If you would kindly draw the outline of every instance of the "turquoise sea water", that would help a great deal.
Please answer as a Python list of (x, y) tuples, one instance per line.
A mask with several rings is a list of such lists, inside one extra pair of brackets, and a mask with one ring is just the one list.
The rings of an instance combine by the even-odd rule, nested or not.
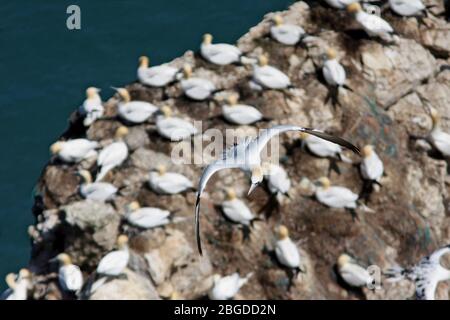
[[(17, 272), (19, 268), (27, 265), (30, 247), (26, 229), (33, 221), (31, 212), (33, 187), (49, 157), (48, 147), (65, 129), (69, 115), (83, 101), (85, 88), (92, 85), (103, 88), (102, 95), (105, 101), (112, 93), (110, 86), (119, 86), (135, 80), (137, 58), (143, 54), (149, 55), (152, 64), (157, 64), (173, 59), (189, 49), (197, 49), (203, 33), (210, 31), (218, 42), (233, 42), (259, 21), (265, 13), (286, 8), (293, 0), (229, 0), (225, 1), (197, 0), (188, 1), (138, 0), (67, 1), (59, 0), (2, 0), (0, 4), (0, 122), (0, 143), (2, 150), (0, 157), (0, 290), (6, 288), (3, 279), (8, 272)], [(66, 28), (66, 9), (71, 3), (81, 7), (81, 30), (71, 31)]]

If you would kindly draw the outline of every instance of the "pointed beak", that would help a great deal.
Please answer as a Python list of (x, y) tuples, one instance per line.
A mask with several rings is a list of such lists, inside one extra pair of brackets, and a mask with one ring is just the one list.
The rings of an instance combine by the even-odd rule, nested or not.
[(111, 86), (110, 88), (116, 91), (118, 91), (119, 88)]
[(260, 183), (255, 183), (251, 185), (249, 190), (248, 192), (248, 196), (252, 193), (259, 184)]

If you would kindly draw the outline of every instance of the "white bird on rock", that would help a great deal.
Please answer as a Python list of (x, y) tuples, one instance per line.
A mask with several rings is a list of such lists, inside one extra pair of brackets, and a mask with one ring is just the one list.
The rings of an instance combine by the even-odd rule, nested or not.
[(420, 260), (418, 264), (412, 267), (404, 269), (399, 267), (391, 268), (385, 271), (385, 275), (389, 277), (391, 281), (398, 281), (404, 278), (408, 278), (414, 282), (416, 287), (416, 297), (420, 300), (435, 300), (435, 293), (439, 282), (443, 281), (450, 280), (450, 270), (449, 270), (441, 265), (440, 261), (443, 256), (450, 253), (450, 244), (437, 250), (430, 255)]
[(190, 122), (186, 120), (176, 117), (172, 117), (172, 110), (167, 106), (163, 106), (161, 109), (161, 114), (156, 117), (156, 124), (157, 132), (163, 137), (172, 141), (180, 141), (198, 133), (197, 128)]
[(83, 276), (79, 267), (73, 264), (71, 258), (68, 254), (64, 253), (60, 253), (55, 259), (60, 263), (58, 274), (59, 283), (62, 289), (66, 291), (77, 293), (82, 288), (83, 282)]
[(234, 189), (230, 188), (226, 190), (226, 200), (222, 202), (221, 207), (224, 214), (227, 218), (236, 223), (248, 226), (255, 218), (254, 214), (253, 214), (248, 206), (241, 200), (237, 198)]
[(323, 157), (336, 158), (343, 160), (342, 161), (351, 163), (351, 160), (344, 156), (342, 152), (343, 151), (340, 145), (339, 145), (306, 133), (301, 133), (300, 138), (305, 145), (311, 153), (319, 157)]
[(350, 189), (344, 187), (338, 186), (332, 186), (330, 181), (327, 177), (323, 177), (318, 180), (320, 186), (316, 190), (315, 195), (318, 201), (323, 204), (329, 207), (334, 208), (342, 208), (353, 209), (357, 208), (357, 201), (359, 197), (358, 194), (353, 193)]
[(354, 2), (347, 6), (347, 11), (354, 15), (356, 21), (365, 31), (371, 37), (375, 36), (385, 40), (392, 41), (392, 34), (394, 31), (390, 24), (379, 16), (372, 14), (366, 13), (358, 2)]
[(349, 4), (360, 1), (358, 0), (325, 0), (326, 3), (330, 6), (337, 9), (345, 9)]
[(118, 276), (123, 273), (128, 264), (130, 255), (128, 247), (128, 237), (125, 235), (120, 235), (117, 239), (118, 250), (110, 252), (102, 258), (97, 267), (96, 271), (98, 275), (113, 277)]
[(0, 300), (27, 300), (28, 296), (28, 291), (31, 284), (31, 272), (27, 269), (21, 269), (16, 280), (16, 275), (12, 273), (8, 274), (5, 279), (7, 286), (8, 284), (8, 289), (4, 291), (0, 297)]
[(254, 64), (253, 77), (253, 82), (263, 88), (274, 89), (283, 89), (291, 87), (291, 82), (288, 76), (277, 68), (268, 65), (268, 58), (264, 55), (260, 55), (258, 59), (258, 63)]
[(176, 77), (180, 70), (166, 64), (158, 65), (160, 66), (149, 67), (149, 58), (145, 56), (141, 56), (139, 59), (139, 66), (137, 71), (137, 75), (138, 79), (142, 84), (147, 85), (153, 87), (163, 87), (172, 82), (176, 80)]
[(129, 132), (128, 127), (122, 126), (116, 130), (115, 135), (115, 142), (112, 143), (103, 148), (100, 152), (97, 159), (97, 164), (100, 170), (96, 177), (96, 182), (102, 180), (109, 171), (116, 167), (121, 165), (128, 157), (128, 148), (126, 144), (123, 139)]
[(241, 57), (242, 53), (240, 49), (233, 45), (220, 43), (218, 44), (212, 44), (213, 36), (207, 33), (203, 37), (203, 41), (200, 48), (200, 52), (203, 58), (212, 63), (218, 65), (226, 65), (239, 62)]
[(430, 110), (433, 126), (428, 138), (432, 145), (440, 152), (441, 152), (444, 157), (450, 157), (450, 134), (449, 134), (441, 130), (440, 124), (441, 118), (437, 110), (433, 108)]
[(103, 182), (92, 182), (92, 177), (89, 171), (85, 170), (79, 170), (78, 175), (83, 179), (83, 183), (80, 186), (80, 193), (83, 198), (93, 200), (100, 201), (104, 202), (112, 199), (116, 194), (118, 190), (115, 186), (109, 183)]
[(155, 192), (159, 194), (177, 194), (193, 188), (193, 184), (188, 178), (181, 174), (172, 172), (166, 172), (166, 166), (160, 165), (157, 171), (150, 171), (149, 178), (148, 182), (151, 189)]
[(286, 171), (285, 172), (284, 168), (278, 165), (269, 163), (265, 163), (263, 166), (264, 175), (267, 180), (267, 184), (270, 191), (274, 194), (281, 194), (289, 196), (288, 192), (291, 186), (291, 182)]
[(289, 232), (286, 226), (282, 225), (278, 227), (277, 234), (278, 239), (275, 245), (275, 252), (277, 259), (279, 263), (288, 268), (293, 269), (297, 272), (302, 270), (301, 261), (297, 246), (289, 237)]
[(125, 216), (127, 221), (132, 225), (139, 227), (139, 228), (148, 229), (165, 225), (170, 222), (170, 213), (169, 211), (151, 207), (141, 207), (137, 201), (132, 201), (128, 206), (128, 211)]
[(373, 145), (366, 145), (362, 150), (363, 159), (360, 166), (361, 174), (364, 179), (369, 181), (378, 182), (380, 181), (384, 171), (384, 167), (383, 163), (375, 151)]
[(118, 115), (123, 119), (131, 123), (135, 124), (139, 124), (144, 122), (148, 120), (158, 109), (155, 105), (144, 101), (132, 101), (128, 90), (124, 88), (114, 88), (118, 93), (121, 99), (121, 100), (118, 104)]
[(100, 89), (93, 87), (89, 87), (86, 91), (86, 99), (83, 103), (79, 108), (79, 113), (84, 116), (83, 124), (86, 126), (90, 126), (94, 121), (103, 116), (104, 112), (104, 109), (100, 95), (99, 96)]
[(209, 80), (201, 78), (196, 77), (192, 77), (192, 68), (189, 64), (185, 64), (183, 68), (183, 72), (185, 79), (181, 80), (181, 87), (185, 95), (189, 98), (198, 101), (202, 101), (207, 99), (211, 97), (216, 90), (215, 85)]
[(335, 50), (330, 47), (327, 51), (327, 59), (324, 64), (322, 70), (323, 75), (328, 85), (340, 87), (344, 85), (346, 80), (346, 73), (344, 68), (337, 59), (337, 54)]
[(75, 163), (79, 162), (88, 158), (95, 157), (97, 153), (95, 149), (99, 146), (98, 142), (80, 138), (81, 139), (76, 139), (64, 141), (58, 141), (51, 145), (50, 149), (51, 153), (57, 156), (61, 160), (68, 163)]
[(293, 125), (280, 125), (262, 131), (259, 136), (254, 139), (248, 138), (242, 142), (233, 146), (223, 154), (222, 158), (211, 163), (205, 168), (199, 182), (195, 211), (195, 225), (197, 242), (199, 253), (202, 254), (199, 228), (200, 198), (206, 186), (209, 179), (219, 170), (226, 169), (238, 168), (248, 173), (251, 173), (251, 186), (249, 190), (249, 194), (261, 183), (264, 177), (264, 171), (261, 164), (261, 152), (272, 137), (288, 131), (294, 131), (305, 132), (344, 146), (359, 154), (359, 149), (347, 141), (343, 139), (329, 135), (323, 132), (316, 130)]
[(271, 37), (280, 43), (287, 45), (297, 45), (306, 34), (304, 29), (299, 26), (294, 25), (290, 24), (283, 24), (283, 18), (279, 15), (275, 15), (272, 20), (273, 20), (274, 24), (270, 29), (270, 33)]
[(233, 274), (228, 276), (223, 277), (216, 273), (213, 277), (213, 285), (209, 292), (208, 291), (208, 296), (210, 300), (228, 300), (233, 298), (238, 292), (241, 287), (246, 284), (253, 273), (249, 273), (246, 277), (242, 278), (240, 276), (237, 272)]
[(244, 125), (248, 125), (256, 122), (264, 118), (259, 110), (252, 106), (242, 104), (238, 104), (238, 96), (233, 94), (227, 97), (227, 104), (222, 105), (222, 113), (224, 118), (231, 123), (235, 124)]
[(337, 264), (339, 274), (344, 281), (349, 285), (356, 288), (362, 287), (375, 283), (373, 278), (366, 269), (357, 264), (351, 257), (346, 254), (343, 254), (338, 257)]
[(419, 14), (424, 10), (426, 9), (425, 5), (423, 4), (421, 0), (389, 0), (389, 5), (392, 10), (399, 15), (404, 16), (414, 16)]

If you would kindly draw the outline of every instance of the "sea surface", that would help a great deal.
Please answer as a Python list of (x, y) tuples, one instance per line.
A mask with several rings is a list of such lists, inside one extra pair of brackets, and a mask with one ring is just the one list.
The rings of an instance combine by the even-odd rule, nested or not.
[[(49, 158), (49, 146), (66, 129), (68, 116), (83, 102), (85, 87), (92, 86), (101, 87), (104, 101), (113, 93), (109, 86), (119, 86), (135, 80), (137, 58), (144, 54), (149, 56), (152, 66), (171, 60), (189, 49), (197, 50), (203, 33), (213, 33), (216, 42), (234, 42), (269, 11), (284, 10), (293, 0), (228, 0), (224, 1), (202, 0), (183, 1), (179, 0), (120, 0), (85, 1), (41, 0), (1, 0), (0, 8), (0, 147), (0, 291), (6, 287), (3, 278), (9, 272), (15, 272), (28, 264), (30, 249), (27, 228), (34, 221), (31, 213), (33, 188)], [(69, 16), (66, 12), (67, 7), (73, 4), (81, 8), (81, 30), (69, 30), (65, 24)]]

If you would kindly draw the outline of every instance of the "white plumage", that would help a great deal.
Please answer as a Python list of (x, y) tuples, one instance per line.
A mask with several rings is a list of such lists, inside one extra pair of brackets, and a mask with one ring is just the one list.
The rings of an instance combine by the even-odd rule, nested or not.
[(379, 182), (382, 176), (384, 171), (384, 167), (383, 163), (379, 157), (374, 150), (373, 146), (365, 146), (363, 149), (363, 159), (360, 166), (362, 177), (367, 180), (375, 181)]
[(354, 2), (356, 2), (359, 0), (325, 0), (326, 3), (330, 6), (337, 9), (344, 9), (350, 4)]
[(147, 229), (165, 225), (170, 222), (170, 213), (169, 211), (151, 207), (145, 207), (141, 208), (136, 202), (130, 203), (130, 211), (126, 214), (126, 218), (128, 222), (132, 225), (142, 228)]
[(3, 292), (1, 296), (0, 295), (0, 300), (27, 300), (28, 296), (28, 290), (30, 286), (30, 279), (31, 273), (26, 269), (21, 269), (16, 280), (16, 275), (12, 273), (8, 274), (5, 279), (7, 284), (9, 288)]
[(230, 189), (227, 192), (227, 200), (223, 201), (221, 205), (222, 210), (225, 216), (234, 222), (244, 225), (249, 225), (254, 218), (255, 218), (249, 207), (241, 200), (236, 197), (234, 190)]
[(149, 61), (148, 57), (142, 56), (139, 60), (140, 64), (137, 73), (138, 80), (143, 84), (154, 87), (163, 87), (172, 82), (176, 80), (176, 77), (179, 71), (179, 69), (173, 67), (167, 64), (159, 65), (160, 66), (149, 67)]
[(181, 174), (170, 172), (166, 172), (164, 167), (160, 166), (158, 171), (154, 171), (150, 172), (148, 182), (151, 189), (155, 192), (159, 194), (177, 194), (181, 192), (185, 191), (193, 187), (192, 182), (188, 178)]
[(315, 195), (318, 201), (327, 206), (333, 208), (346, 208), (353, 209), (357, 207), (357, 201), (359, 197), (358, 195), (354, 193), (349, 189), (344, 187), (338, 186), (331, 186), (328, 178), (325, 177), (320, 179), (322, 186), (317, 188)]
[(118, 113), (120, 117), (132, 123), (142, 123), (148, 120), (158, 109), (157, 107), (150, 103), (142, 101), (129, 101), (131, 102), (120, 103), (118, 107)]
[(259, 60), (259, 64), (254, 64), (253, 77), (253, 81), (264, 88), (273, 89), (283, 89), (287, 88), (291, 86), (291, 82), (288, 76), (284, 73), (278, 69), (272, 66), (267, 65), (268, 61), (265, 56), (260, 56)]
[(163, 115), (158, 115), (156, 119), (156, 124), (157, 132), (163, 137), (172, 141), (180, 141), (198, 133), (197, 129), (191, 122), (184, 119), (172, 117), (172, 112), (169, 107), (165, 106), (161, 108)]
[(280, 43), (287, 45), (296, 45), (301, 39), (305, 34), (304, 29), (299, 26), (294, 25), (290, 24), (284, 24), (281, 16), (277, 15), (273, 18), (275, 25), (271, 26), (270, 31), (271, 37)]
[(246, 125), (254, 123), (262, 119), (264, 117), (259, 110), (252, 106), (248, 105), (241, 104), (237, 104), (237, 100), (236, 96), (229, 96), (228, 99), (228, 104), (224, 104), (222, 107), (222, 113), (224, 118), (231, 123), (236, 124), (242, 125)]
[(450, 157), (450, 134), (443, 131), (440, 127), (440, 116), (435, 108), (431, 108), (431, 116), (433, 123), (433, 127), (430, 133), (428, 138), (432, 145), (440, 152), (446, 157)]
[(233, 63), (239, 62), (241, 57), (242, 53), (236, 46), (228, 44), (212, 44), (213, 37), (209, 34), (205, 34), (200, 48), (200, 52), (203, 58), (210, 62), (214, 64), (221, 65), (227, 65)]
[(86, 90), (86, 99), (83, 103), (79, 108), (79, 113), (84, 116), (83, 124), (86, 126), (90, 126), (94, 121), (103, 116), (104, 112), (104, 108), (102, 104), (101, 98), (99, 94), (100, 90), (97, 88), (91, 87)]
[(392, 10), (399, 15), (404, 16), (413, 16), (417, 15), (426, 8), (424, 4), (423, 4), (421, 0), (389, 0), (389, 4)]
[(354, 262), (348, 255), (342, 254), (338, 259), (338, 270), (340, 275), (345, 282), (349, 285), (353, 287), (363, 287), (369, 284), (372, 284), (374, 280), (367, 270)]
[(300, 268), (300, 256), (297, 247), (293, 241), (289, 237), (288, 229), (284, 226), (280, 226), (278, 232), (278, 238), (280, 238), (276, 241), (275, 248), (275, 252), (277, 259), (280, 263), (286, 267), (294, 269)]
[(112, 143), (103, 148), (100, 152), (97, 159), (97, 164), (101, 171), (97, 174), (96, 181), (97, 182), (104, 178), (107, 173), (114, 168), (121, 165), (128, 157), (128, 148), (125, 142), (121, 140), (128, 133), (128, 129), (125, 127), (119, 127), (116, 132), (116, 138), (118, 141)]
[(215, 85), (209, 80), (195, 77), (191, 77), (192, 73), (192, 67), (189, 65), (185, 65), (183, 69), (183, 74), (184, 72), (185, 79), (181, 80), (181, 87), (185, 95), (191, 99), (199, 101), (202, 101), (209, 98), (216, 89)]
[(342, 149), (340, 145), (333, 143), (315, 136), (311, 135), (305, 133), (300, 136), (303, 142), (307, 147), (310, 152), (319, 157), (329, 157), (334, 158), (341, 155)]
[(325, 62), (323, 66), (322, 71), (324, 77), (329, 86), (344, 86), (346, 79), (346, 73), (344, 68), (337, 59), (337, 55), (334, 49), (329, 49), (327, 53), (328, 58)]
[(57, 155), (58, 158), (65, 162), (72, 163), (81, 161), (90, 157), (94, 157), (97, 153), (95, 150), (98, 146), (98, 142), (80, 138), (66, 141), (59, 141), (54, 143), (50, 148), (51, 152)]
[(128, 249), (127, 243), (128, 239), (126, 236), (122, 235), (118, 237), (117, 243), (118, 241), (119, 250), (113, 251), (104, 256), (99, 263), (97, 267), (96, 271), (99, 275), (108, 276), (117, 276), (123, 273), (124, 269), (127, 267), (130, 255)]
[(60, 265), (58, 272), (58, 277), (61, 288), (66, 291), (74, 292), (78, 292), (82, 288), (83, 282), (83, 277), (80, 268), (72, 263), (70, 256), (65, 253), (62, 253), (57, 256), (57, 260), (59, 261)]
[(390, 24), (386, 21), (380, 17), (376, 15), (367, 13), (363, 11), (359, 3), (356, 2), (351, 4), (347, 7), (348, 11), (355, 14), (355, 19), (358, 23), (365, 31), (369, 36), (376, 36), (384, 39), (390, 36), (394, 31)]
[(291, 183), (287, 173), (282, 167), (274, 164), (268, 164), (267, 167), (268, 167), (265, 173), (265, 176), (267, 180), (269, 190), (275, 194), (281, 193), (282, 194), (287, 194), (291, 186)]
[(250, 272), (245, 278), (241, 278), (237, 272), (233, 274), (228, 276), (222, 277), (219, 275), (214, 275), (213, 280), (213, 286), (208, 293), (209, 299), (214, 300), (225, 300), (232, 299), (237, 293), (242, 286), (247, 283), (249, 279), (252, 275)]

